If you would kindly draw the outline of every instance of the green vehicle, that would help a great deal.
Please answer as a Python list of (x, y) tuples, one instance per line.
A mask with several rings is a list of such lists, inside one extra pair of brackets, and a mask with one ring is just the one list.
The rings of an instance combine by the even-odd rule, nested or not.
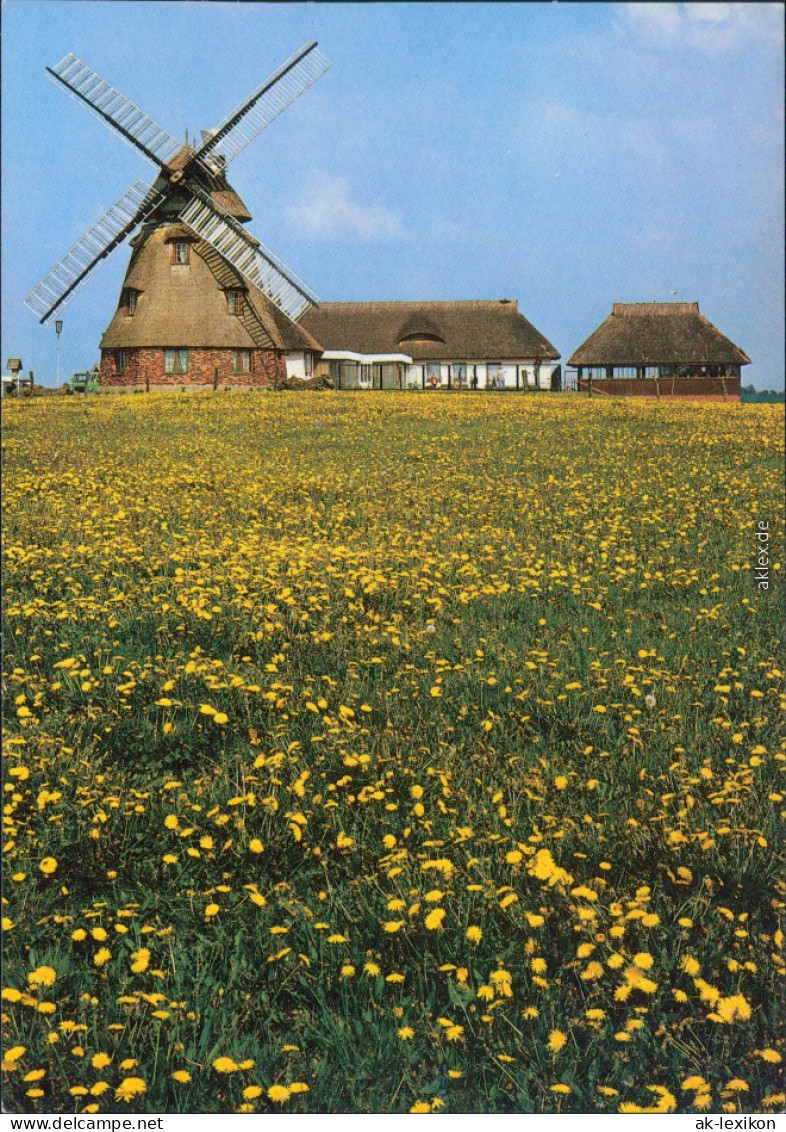
[(70, 383), (70, 392), (79, 393), (94, 393), (98, 391), (99, 387), (99, 371), (97, 365), (90, 370), (85, 372), (75, 373)]

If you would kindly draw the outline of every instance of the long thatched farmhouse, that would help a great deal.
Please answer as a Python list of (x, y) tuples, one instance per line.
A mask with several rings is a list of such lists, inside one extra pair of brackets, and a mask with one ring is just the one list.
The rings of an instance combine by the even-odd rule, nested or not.
[(318, 368), (337, 389), (551, 389), (559, 381), (558, 351), (519, 311), (516, 300), (503, 299), (491, 301), (324, 303), (305, 312), (300, 324), (321, 342), (324, 351)]
[(697, 302), (654, 303), (615, 303), (611, 314), (575, 352), (567, 363), (577, 369), (579, 390), (623, 396), (661, 396), (718, 400), (740, 400), (740, 366), (751, 363), (749, 357), (702, 315)]

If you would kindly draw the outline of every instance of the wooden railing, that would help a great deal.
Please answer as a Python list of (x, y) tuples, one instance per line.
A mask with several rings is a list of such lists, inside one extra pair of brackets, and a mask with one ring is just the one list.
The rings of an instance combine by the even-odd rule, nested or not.
[(636, 396), (669, 398), (674, 397), (708, 397), (739, 400), (740, 394), (740, 377), (673, 377), (632, 379), (588, 379), (583, 377), (577, 381), (577, 391), (608, 396), (636, 397)]

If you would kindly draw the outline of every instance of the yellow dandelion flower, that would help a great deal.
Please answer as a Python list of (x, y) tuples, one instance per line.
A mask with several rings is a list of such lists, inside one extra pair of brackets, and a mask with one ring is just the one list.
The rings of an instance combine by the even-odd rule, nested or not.
[(721, 997), (715, 1005), (715, 1011), (723, 1023), (731, 1024), (737, 1021), (748, 1021), (751, 1016), (751, 1008), (744, 996), (738, 994), (730, 997)]
[(274, 1085), (267, 1089), (267, 1097), (274, 1103), (283, 1104), (290, 1098), (291, 1094), (290, 1090), (286, 1087), (281, 1085)]
[(558, 1053), (567, 1043), (567, 1035), (563, 1032), (559, 1030), (552, 1030), (549, 1035), (547, 1043), (547, 1048), (554, 1054)]
[(99, 1052), (94, 1055), (91, 1060), (91, 1065), (98, 1070), (104, 1068), (110, 1064), (112, 1059), (106, 1052)]
[(111, 958), (111, 953), (109, 949), (105, 948), (101, 948), (93, 955), (93, 963), (97, 966), (104, 966)]
[(682, 1082), (681, 1087), (683, 1090), (690, 1091), (706, 1091), (709, 1087), (705, 1079), (699, 1075), (691, 1075)]
[(429, 913), (425, 919), (425, 925), (428, 930), (441, 930), (443, 921), (445, 916), (445, 910), (441, 908), (436, 908)]
[(699, 974), (701, 966), (694, 957), (687, 955), (681, 959), (681, 968), (688, 976), (693, 977)]
[(28, 983), (33, 986), (49, 986), (53, 985), (57, 977), (56, 971), (52, 968), (48, 966), (41, 966), (32, 971), (28, 976)]
[(131, 957), (133, 961), (130, 968), (133, 973), (141, 973), (147, 970), (149, 965), (151, 954), (149, 950), (145, 948), (141, 948), (137, 951), (132, 953)]
[(115, 1090), (115, 1095), (116, 1099), (124, 1101), (127, 1103), (131, 1101), (136, 1097), (146, 1092), (147, 1090), (146, 1082), (141, 1078), (137, 1077), (129, 1077), (124, 1079), (121, 1083)]
[(589, 981), (596, 980), (602, 977), (604, 973), (603, 965), (597, 961), (591, 961), (580, 975), (580, 978), (585, 981)]
[(218, 1073), (227, 1074), (238, 1071), (239, 1067), (237, 1063), (232, 1058), (225, 1056), (217, 1057), (213, 1062), (213, 1067)]
[(39, 863), (39, 868), (42, 873), (47, 876), (53, 874), (56, 870), (58, 866), (58, 863), (56, 859), (52, 857), (46, 857)]
[(184, 1084), (191, 1082), (192, 1077), (190, 1072), (186, 1070), (177, 1070), (172, 1073), (172, 1077), (176, 1082)]
[(431, 1110), (429, 1103), (422, 1101), (416, 1101), (411, 1107), (409, 1111), (410, 1113), (415, 1114), (429, 1113)]
[(398, 1029), (398, 1037), (403, 1041), (411, 1040), (414, 1036), (414, 1029), (409, 1026), (403, 1026)]
[(761, 1050), (754, 1050), (754, 1053), (765, 1061), (774, 1064), (780, 1063), (782, 1059), (781, 1055), (775, 1050), (769, 1047)]
[(476, 945), (480, 943), (483, 935), (482, 930), (479, 926), (473, 925), (468, 927), (466, 933), (466, 938), (471, 944)]
[(244, 1088), (242, 1095), (245, 1100), (253, 1100), (262, 1095), (263, 1089), (259, 1086), (251, 1085)]

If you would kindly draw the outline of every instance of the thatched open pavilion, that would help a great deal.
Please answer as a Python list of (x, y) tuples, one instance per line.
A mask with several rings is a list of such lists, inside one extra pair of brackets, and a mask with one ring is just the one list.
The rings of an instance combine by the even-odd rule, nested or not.
[(751, 362), (748, 356), (700, 313), (698, 302), (648, 303), (615, 303), (611, 314), (572, 355), (568, 364), (577, 368), (577, 383), (579, 390), (606, 395), (693, 398), (717, 400), (740, 400), (740, 367)]

